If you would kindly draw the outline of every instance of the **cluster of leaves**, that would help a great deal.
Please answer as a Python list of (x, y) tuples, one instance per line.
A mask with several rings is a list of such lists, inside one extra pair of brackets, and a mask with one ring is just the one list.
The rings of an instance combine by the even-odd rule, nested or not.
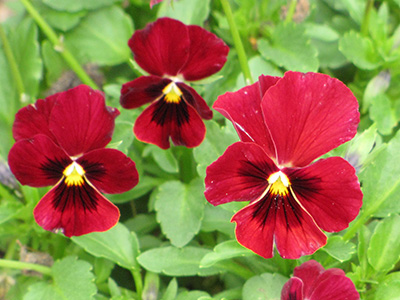
[[(140, 75), (140, 71), (132, 60), (127, 42), (136, 28), (141, 28), (158, 17), (168, 16), (190, 24), (200, 25), (215, 33), (232, 47), (225, 68), (208, 82), (202, 82), (195, 86), (210, 105), (223, 93), (236, 90), (245, 85), (227, 20), (220, 1), (202, 0), (179, 0), (170, 5), (167, 0), (150, 10), (148, 0), (31, 0), (0, 2), (0, 6), (9, 8), (10, 15), (0, 26), (0, 132), (2, 139), (0, 146), (0, 236), (1, 266), (12, 260), (18, 260), (18, 240), (35, 254), (46, 253), (56, 261), (51, 267), (42, 269), (43, 277), (31, 276), (10, 266), (0, 270), (0, 297), (6, 295), (6, 299), (164, 299), (279, 299), (281, 289), (297, 265), (312, 258), (322, 263), (325, 268), (334, 267), (342, 268), (353, 281), (364, 299), (394, 299), (400, 293), (400, 179), (400, 134), (397, 129), (400, 118), (400, 19), (400, 1), (379, 0), (296, 1), (276, 0), (231, 0), (233, 15), (244, 44), (253, 78), (261, 74), (281, 76), (285, 70), (323, 72), (338, 78), (348, 84), (359, 101), (361, 114), (360, 132), (355, 139), (329, 154), (343, 156), (356, 166), (364, 195), (363, 207), (359, 216), (345, 232), (329, 236), (328, 244), (313, 255), (296, 260), (284, 260), (277, 255), (269, 260), (262, 259), (236, 242), (230, 218), (244, 204), (236, 203), (214, 207), (207, 203), (203, 194), (206, 167), (220, 156), (229, 145), (238, 140), (235, 130), (216, 113), (213, 121), (206, 121), (207, 134), (203, 143), (193, 150), (180, 147), (162, 150), (155, 146), (142, 143), (133, 138), (132, 126), (141, 109), (128, 111), (119, 106), (120, 85)], [(71, 56), (77, 61), (104, 91), (109, 105), (121, 110), (110, 147), (118, 148), (135, 161), (140, 175), (139, 185), (125, 194), (107, 196), (121, 209), (121, 222), (109, 231), (69, 239), (57, 234), (46, 232), (34, 223), (32, 209), (47, 190), (18, 186), (5, 166), (8, 152), (13, 143), (11, 129), (14, 116), (18, 109), (46, 95), (69, 88), (78, 81), (72, 70)], [(20, 266), (28, 267), (29, 261), (23, 260)], [(46, 22), (40, 24), (35, 13)]]

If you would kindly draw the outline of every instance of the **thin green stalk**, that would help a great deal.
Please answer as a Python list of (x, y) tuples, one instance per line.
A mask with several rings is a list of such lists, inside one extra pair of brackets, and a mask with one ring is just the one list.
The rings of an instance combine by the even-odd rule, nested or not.
[(295, 13), (296, 8), (297, 4), (297, 0), (290, 0), (290, 3), (285, 20), (285, 23), (287, 23), (291, 22)]
[(131, 273), (133, 277), (135, 283), (136, 291), (138, 298), (138, 300), (142, 300), (143, 284), (142, 278), (141, 275), (140, 270), (131, 270)]
[(21, 0), (26, 9), (44, 33), (53, 45), (56, 50), (60, 53), (66, 62), (84, 84), (88, 85), (94, 89), (100, 89), (97, 85), (90, 77), (81, 66), (77, 60), (62, 42), (62, 39), (60, 39), (51, 27), (47, 23), (29, 1), (30, 0)]
[(9, 64), (13, 78), (16, 84), (17, 89), (19, 96), (20, 99), (22, 99), (25, 93), (25, 89), (21, 74), (18, 68), (18, 65), (15, 58), (9, 42), (7, 38), (6, 34), (0, 22), (0, 38), (2, 42), (5, 55)]
[(230, 6), (228, 0), (220, 0), (227, 19), (231, 32), (241, 68), (246, 82), (246, 84), (250, 84), (254, 83), (248, 64), (247, 56), (246, 55), (243, 44), (240, 37), (237, 27), (235, 23), (232, 11)]
[(361, 34), (364, 36), (368, 35), (369, 27), (370, 12), (371, 12), (374, 2), (374, 0), (368, 0), (365, 7), (364, 14), (361, 26)]
[(45, 275), (51, 275), (51, 268), (42, 265), (24, 262), (17, 261), (13, 260), (3, 259), (0, 258), (0, 267), (11, 269), (27, 270), (31, 270), (39, 272)]

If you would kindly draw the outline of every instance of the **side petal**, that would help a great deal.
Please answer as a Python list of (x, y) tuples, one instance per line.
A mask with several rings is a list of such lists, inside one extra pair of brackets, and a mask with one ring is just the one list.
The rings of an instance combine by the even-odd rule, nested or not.
[(57, 183), (62, 178), (64, 169), (72, 162), (68, 155), (48, 137), (44, 135), (36, 135), (34, 138), (21, 140), (14, 144), (9, 153), (8, 158), (9, 165), (12, 172), (21, 184), (36, 187), (41, 187), (53, 185)]
[(164, 87), (168, 85), (171, 81), (170, 79), (158, 77), (159, 76), (143, 76), (122, 85), (121, 94), (120, 100), (121, 106), (127, 109), (132, 109), (137, 108), (145, 104), (153, 101), (159, 98), (163, 95), (163, 91)]
[(282, 289), (281, 296), (281, 300), (303, 300), (303, 283), (300, 278), (294, 277), (287, 282), (285, 284)]
[(134, 126), (134, 132), (137, 138), (144, 142), (154, 144), (163, 149), (168, 149), (170, 146), (169, 140), (170, 136), (175, 145), (182, 145), (190, 148), (198, 146), (204, 140), (206, 129), (204, 123), (194, 108), (186, 103), (185, 101), (181, 101), (178, 103), (168, 103), (162, 99), (160, 99), (152, 104), (147, 108), (143, 112), (137, 119)]
[(134, 54), (134, 58), (140, 67), (152, 75), (161, 76), (165, 75), (176, 76), (181, 68), (184, 66), (189, 56), (190, 41), (188, 31), (188, 26), (181, 22), (170, 18), (165, 17), (158, 19), (154, 22), (147, 25), (144, 29), (136, 31), (128, 42), (128, 44)]
[(192, 81), (199, 80), (208, 77), (217, 72), (223, 67), (227, 59), (229, 48), (222, 40), (212, 33), (196, 25), (189, 25), (188, 30), (190, 42), (189, 55), (185, 65), (180, 71), (186, 81)]
[(294, 269), (293, 276), (296, 277), (300, 278), (301, 280), (304, 284), (304, 296), (308, 298), (311, 294), (314, 289), (315, 285), (319, 283), (319, 279), (321, 274), (322, 274), (326, 271), (325, 270), (321, 264), (314, 260), (310, 260), (306, 262), (305, 262), (299, 266), (295, 267)]
[(118, 222), (120, 214), (118, 208), (109, 201), (94, 188), (85, 181), (81, 186), (67, 186), (62, 179), (58, 184), (49, 191), (39, 202), (34, 210), (34, 216), (37, 223), (46, 230), (53, 231), (61, 230), (62, 233), (68, 237), (81, 235), (93, 232), (100, 232), (105, 231), (111, 228)]
[(268, 186), (268, 180), (269, 175), (279, 170), (272, 161), (258, 145), (250, 143), (237, 142), (227, 148), (223, 155), (206, 169), (205, 188), (205, 197), (212, 205), (218, 205), (234, 201), (253, 201), (257, 199), (261, 196)]
[(321, 277), (319, 282), (308, 299), (313, 300), (320, 300), (318, 299), (331, 300), (343, 299), (350, 300), (359, 300), (360, 296), (350, 278), (349, 278), (344, 275), (336, 275), (336, 271), (330, 272), (335, 269), (329, 269), (323, 274), (325, 278)]
[(59, 93), (51, 114), (50, 123), (50, 129), (53, 133), (61, 147), (71, 156), (77, 156), (94, 149), (103, 148), (110, 142), (114, 128), (115, 118), (120, 114), (117, 109), (106, 106), (104, 96), (101, 92), (92, 90), (89, 86), (81, 85), (64, 92)]
[(41, 99), (37, 100), (35, 103), (24, 107), (19, 110), (16, 115), (12, 130), (14, 139), (18, 141), (22, 139), (28, 139), (38, 134), (43, 134), (55, 141), (55, 138), (49, 129), (49, 123), (50, 115), (57, 97), (58, 96), (54, 95), (46, 98), (45, 100)]
[(193, 88), (182, 82), (178, 82), (177, 85), (180, 89), (183, 94), (183, 98), (193, 107), (194, 107), (199, 114), (202, 118), (207, 120), (212, 119), (213, 115), (213, 113), (205, 101)]
[(350, 90), (340, 81), (323, 74), (311, 73), (287, 72), (281, 80), (266, 92), (262, 101), (262, 109), (265, 121), (276, 147), (278, 164), (290, 167), (301, 167), (307, 165), (320, 156), (354, 137), (359, 121), (358, 102)]
[(130, 158), (118, 150), (114, 149), (99, 149), (88, 152), (77, 160), (77, 163), (82, 166), (85, 171), (85, 175), (89, 182), (101, 192), (110, 194), (126, 192), (134, 187), (138, 182), (138, 173), (136, 169), (135, 164)]
[(362, 194), (359, 182), (355, 173), (355, 169), (346, 161), (339, 157), (330, 157), (332, 158), (322, 159), (305, 168), (297, 169), (287, 169), (286, 173), (291, 181), (293, 190), (297, 198), (314, 219), (320, 228), (330, 232), (336, 232), (347, 228), (349, 223), (357, 216), (362, 205)]
[(275, 158), (275, 148), (268, 129), (265, 125), (261, 109), (261, 100), (264, 93), (279, 80), (279, 77), (263, 76), (255, 84), (245, 87), (235, 92), (228, 92), (218, 98), (212, 107), (230, 120), (233, 124), (242, 142), (253, 142), (261, 146), (270, 158)]

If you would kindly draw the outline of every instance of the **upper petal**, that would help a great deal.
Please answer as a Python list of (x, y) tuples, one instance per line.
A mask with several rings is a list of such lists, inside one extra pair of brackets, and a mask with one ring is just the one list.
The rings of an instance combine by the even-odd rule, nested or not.
[(12, 130), (13, 130), (13, 136), (16, 141), (18, 141), (21, 139), (27, 139), (32, 137), (38, 134), (43, 134), (49, 137), (55, 142), (55, 138), (49, 129), (49, 123), (50, 115), (54, 105), (57, 95), (53, 95), (48, 97), (44, 100), (40, 99), (33, 104), (24, 107), (19, 110), (16, 115)]
[(154, 144), (163, 149), (168, 149), (170, 146), (169, 139), (170, 137), (175, 145), (182, 145), (190, 148), (198, 146), (204, 139), (206, 130), (205, 126), (201, 118), (193, 107), (182, 100), (178, 103), (168, 103), (162, 98), (152, 104), (147, 108), (143, 112), (137, 119), (134, 126), (134, 132), (136, 137), (143, 142)]
[(190, 40), (188, 30), (188, 26), (179, 21), (165, 17), (158, 19), (154, 22), (147, 25), (144, 29), (136, 31), (128, 42), (129, 46), (133, 52), (135, 61), (139, 64), (139, 66), (152, 75), (162, 76), (165, 75), (176, 76), (181, 68), (184, 66), (189, 56)]
[(120, 100), (121, 106), (127, 109), (131, 109), (139, 107), (145, 104), (153, 101), (157, 99), (162, 96), (164, 87), (168, 85), (171, 81), (170, 79), (158, 77), (159, 76), (143, 76), (122, 85), (121, 94)]
[(332, 157), (319, 160), (308, 167), (296, 169), (284, 169), (291, 181), (293, 190), (297, 198), (314, 219), (321, 228), (327, 231), (332, 231), (336, 232), (347, 228), (349, 224), (358, 214), (362, 204), (362, 194), (357, 176), (355, 174), (355, 169), (346, 161), (339, 157)]
[(117, 109), (106, 106), (104, 96), (101, 92), (92, 90), (89, 86), (81, 85), (67, 91), (57, 94), (57, 99), (52, 111), (49, 125), (60, 146), (71, 156), (76, 156), (97, 148), (103, 148), (110, 142), (114, 128), (114, 122), (119, 113)]
[(9, 153), (8, 160), (10, 168), (14, 175), (19, 180), (21, 184), (36, 187), (42, 187), (56, 184), (62, 177), (64, 168), (70, 164), (71, 160), (65, 152), (59, 147), (47, 136), (41, 134), (29, 139), (22, 139), (14, 144)]
[(78, 159), (77, 162), (83, 167), (86, 177), (92, 185), (96, 187), (101, 192), (110, 194), (126, 192), (134, 187), (138, 182), (138, 173), (136, 169), (135, 164), (132, 160), (120, 151), (115, 149), (97, 149), (87, 153)]
[(37, 223), (46, 230), (53, 231), (61, 230), (63, 234), (69, 237), (82, 235), (92, 232), (100, 232), (108, 230), (117, 223), (120, 215), (117, 207), (109, 201), (94, 188), (85, 181), (81, 186), (75, 185), (67, 186), (62, 179), (58, 184), (49, 191), (38, 203), (34, 210), (34, 216)]
[(311, 294), (313, 290), (315, 285), (318, 284), (319, 280), (321, 274), (325, 272), (325, 270), (321, 264), (314, 260), (310, 260), (306, 262), (305, 262), (299, 266), (295, 267), (294, 269), (293, 276), (300, 278), (304, 284), (304, 296), (308, 298)]
[(254, 142), (261, 146), (270, 158), (275, 158), (275, 148), (269, 132), (264, 122), (261, 107), (261, 100), (264, 93), (280, 79), (278, 77), (262, 76), (255, 84), (245, 87), (235, 92), (228, 92), (223, 95), (218, 97), (213, 106), (214, 109), (218, 111), (232, 122), (242, 142)]
[(258, 145), (251, 143), (237, 142), (227, 148), (223, 155), (216, 161), (206, 168), (205, 188), (205, 197), (212, 205), (217, 205), (233, 201), (253, 201), (259, 198), (268, 186), (268, 180), (269, 175), (277, 171), (278, 169), (273, 162)]
[(312, 73), (286, 72), (284, 77), (266, 92), (262, 101), (262, 109), (265, 121), (276, 147), (278, 165), (299, 167), (307, 165), (320, 156), (354, 137), (359, 121), (358, 102), (350, 90), (340, 81), (323, 74)]
[(186, 63), (180, 71), (180, 72), (187, 81), (193, 81), (202, 79), (208, 77), (217, 72), (223, 67), (227, 59), (229, 48), (222, 40), (212, 33), (196, 25), (189, 25), (188, 30), (190, 42), (189, 55)]
[(360, 296), (350, 278), (346, 277), (343, 271), (339, 269), (329, 269), (322, 274), (319, 279), (308, 299), (313, 300), (318, 300), (322, 299), (327, 300), (336, 300), (340, 299), (353, 300), (359, 300)]
[(281, 300), (303, 300), (303, 283), (301, 279), (294, 277), (290, 278), (288, 282), (286, 282), (282, 289), (281, 296)]
[(193, 107), (194, 107), (199, 114), (202, 118), (208, 120), (212, 118), (213, 114), (213, 113), (205, 101), (193, 88), (182, 82), (177, 82), (176, 84), (180, 89), (183, 94), (183, 97), (186, 101), (188, 103)]

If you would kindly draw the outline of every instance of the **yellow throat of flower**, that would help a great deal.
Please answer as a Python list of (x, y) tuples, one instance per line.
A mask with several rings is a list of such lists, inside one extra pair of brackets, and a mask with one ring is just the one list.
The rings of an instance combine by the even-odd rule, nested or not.
[(84, 181), (83, 177), (85, 173), (84, 169), (77, 163), (76, 162), (72, 162), (69, 166), (67, 166), (63, 172), (63, 174), (65, 177), (65, 182), (67, 186), (79, 186), (83, 185)]
[(279, 171), (270, 175), (268, 179), (268, 183), (270, 184), (270, 193), (274, 195), (278, 195), (285, 196), (289, 193), (289, 190), (290, 182), (288, 178), (283, 172)]
[(178, 86), (174, 83), (176, 82), (171, 82), (163, 89), (164, 99), (167, 103), (179, 103), (181, 99), (182, 93)]

